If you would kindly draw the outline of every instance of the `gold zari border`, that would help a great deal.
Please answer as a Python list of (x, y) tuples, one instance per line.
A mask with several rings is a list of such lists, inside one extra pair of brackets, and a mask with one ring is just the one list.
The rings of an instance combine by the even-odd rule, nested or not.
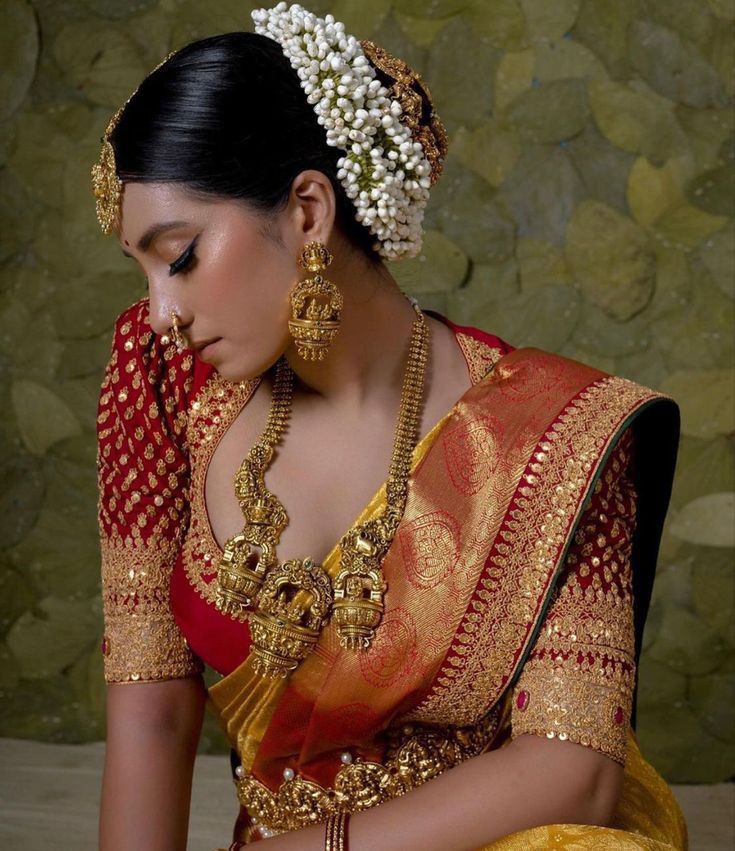
[(498, 541), (478, 583), (477, 591), (460, 625), (432, 691), (408, 717), (421, 722), (466, 725), (482, 715), (498, 699), (526, 655), (537, 620), (553, 584), (564, 550), (581, 511), (591, 476), (603, 462), (605, 452), (624, 420), (649, 400), (670, 397), (618, 376), (607, 376), (592, 383), (569, 402), (543, 436), (520, 483), (514, 507), (509, 510), (498, 537)]
[(104, 677), (107, 683), (144, 682), (185, 677), (203, 671), (203, 665), (191, 650), (172, 614), (169, 602), (170, 567), (178, 549), (178, 541), (153, 538), (148, 544), (135, 539), (102, 538), (101, 543), (102, 573), (102, 594), (105, 628), (103, 643)]
[[(606, 754), (621, 764), (625, 763), (630, 714), (632, 709), (634, 670), (610, 659), (603, 665), (600, 659), (578, 662), (576, 652), (573, 656), (553, 658), (549, 655), (528, 659), (513, 692), (512, 738), (529, 733), (579, 743)], [(518, 709), (518, 700), (524, 691), (524, 709)]]

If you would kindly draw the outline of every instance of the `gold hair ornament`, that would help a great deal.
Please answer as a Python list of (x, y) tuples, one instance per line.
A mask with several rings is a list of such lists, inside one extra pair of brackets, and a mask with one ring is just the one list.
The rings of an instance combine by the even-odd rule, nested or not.
[[(111, 136), (118, 123), (127, 105), (140, 87), (140, 83), (123, 105), (116, 110), (109, 122), (100, 140), (102, 144), (98, 162), (93, 165), (91, 169), (92, 189), (95, 200), (97, 218), (104, 234), (109, 234), (120, 225), (123, 184), (117, 174), (114, 149), (111, 142)], [(149, 73), (153, 73), (161, 66), (176, 52), (172, 51)]]
[(360, 44), (366, 57), (370, 60), (372, 65), (393, 81), (388, 87), (389, 97), (398, 101), (402, 109), (402, 122), (410, 128), (412, 138), (421, 143), (425, 155), (431, 166), (430, 180), (432, 187), (440, 176), (448, 150), (448, 136), (446, 130), (435, 109), (432, 95), (428, 86), (421, 76), (405, 61), (391, 55), (388, 51), (369, 40), (361, 40)]

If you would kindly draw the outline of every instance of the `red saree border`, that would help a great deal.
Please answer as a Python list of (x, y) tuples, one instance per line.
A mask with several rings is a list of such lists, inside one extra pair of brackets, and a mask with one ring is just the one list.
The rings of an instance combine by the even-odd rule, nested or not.
[(535, 638), (576, 527), (604, 461), (623, 430), (646, 407), (671, 397), (636, 383), (536, 349), (517, 349), (500, 362), (505, 367), (519, 357), (535, 357), (536, 365), (562, 360), (598, 376), (576, 394), (544, 431), (529, 460), (494, 541), (467, 608), (428, 694), (404, 718), (422, 722), (461, 725), (476, 723), (501, 696), (517, 674)]

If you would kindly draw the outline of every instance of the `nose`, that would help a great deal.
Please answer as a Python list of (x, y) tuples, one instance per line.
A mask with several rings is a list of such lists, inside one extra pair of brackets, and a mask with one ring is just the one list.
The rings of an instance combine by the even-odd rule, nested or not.
[(149, 322), (151, 329), (158, 335), (168, 334), (173, 324), (172, 312), (176, 314), (178, 321), (179, 329), (183, 332), (191, 324), (191, 320), (188, 316), (185, 307), (177, 302), (172, 296), (150, 282), (149, 287)]

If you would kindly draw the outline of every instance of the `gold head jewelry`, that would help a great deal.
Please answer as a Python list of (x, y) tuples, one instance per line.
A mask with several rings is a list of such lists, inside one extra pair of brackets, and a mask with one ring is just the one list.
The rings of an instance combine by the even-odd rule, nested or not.
[(336, 285), (320, 274), (332, 261), (332, 255), (324, 244), (318, 241), (311, 241), (304, 246), (298, 259), (298, 265), (316, 274), (300, 281), (290, 295), (292, 316), (288, 324), (295, 341), (298, 354), (306, 360), (323, 360), (340, 325), (343, 297)]
[(122, 194), (122, 183), (116, 173), (115, 156), (113, 147), (110, 141), (110, 137), (118, 122), (125, 107), (120, 107), (109, 122), (101, 139), (102, 145), (98, 163), (94, 164), (91, 171), (93, 192), (96, 203), (96, 213), (103, 233), (110, 234), (120, 223), (121, 198)]
[(365, 55), (373, 66), (393, 81), (388, 87), (388, 97), (399, 102), (402, 109), (401, 121), (410, 129), (412, 139), (420, 142), (431, 168), (430, 179), (432, 187), (438, 179), (443, 169), (443, 164), (448, 151), (448, 136), (445, 128), (434, 108), (433, 98), (427, 84), (417, 72), (406, 62), (392, 55), (388, 51), (369, 40), (361, 40), (360, 44)]
[[(122, 106), (117, 109), (110, 120), (101, 139), (101, 148), (98, 162), (91, 167), (92, 190), (95, 200), (97, 218), (104, 234), (109, 234), (120, 225), (123, 184), (117, 174), (114, 148), (111, 142), (111, 137), (126, 107), (141, 86), (139, 85)], [(170, 51), (163, 60), (156, 65), (151, 74), (164, 64), (176, 51)]]

